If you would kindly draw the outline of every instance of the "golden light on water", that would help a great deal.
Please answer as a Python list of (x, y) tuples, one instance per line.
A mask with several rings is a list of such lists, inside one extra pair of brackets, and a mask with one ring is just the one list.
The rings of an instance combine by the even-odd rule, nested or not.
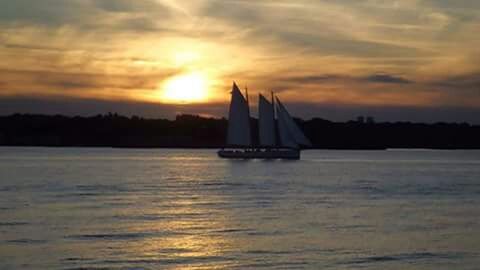
[(208, 80), (206, 75), (200, 72), (193, 72), (184, 74), (173, 77), (167, 80), (164, 84), (162, 88), (162, 93), (161, 98), (164, 102), (175, 103), (189, 103), (202, 102), (207, 101), (209, 97), (208, 86)]

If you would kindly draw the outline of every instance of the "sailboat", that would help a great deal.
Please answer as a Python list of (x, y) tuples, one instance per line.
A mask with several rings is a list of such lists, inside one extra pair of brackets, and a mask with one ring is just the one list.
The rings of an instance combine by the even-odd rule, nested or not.
[(249, 104), (248, 99), (248, 91), (245, 98), (234, 81), (232, 88), (229, 112), (227, 139), (227, 147), (217, 151), (220, 158), (243, 159), (300, 159), (300, 154), (301, 146), (311, 147), (311, 142), (300, 129), (279, 99), (272, 94), (271, 101), (269, 101), (260, 93), (258, 106), (259, 114), (259, 144), (254, 146), (252, 139)]

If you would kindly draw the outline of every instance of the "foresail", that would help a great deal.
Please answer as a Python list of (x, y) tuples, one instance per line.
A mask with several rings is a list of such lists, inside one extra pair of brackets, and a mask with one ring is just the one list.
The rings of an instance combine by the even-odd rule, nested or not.
[(310, 146), (312, 145), (310, 141), (304, 134), (297, 125), (293, 119), (283, 105), (277, 97), (277, 110), (279, 121), (279, 125), (280, 127), (280, 122), (285, 122), (282, 124), (284, 124), (290, 136), (296, 144), (298, 144), (306, 146)]
[(294, 148), (298, 148), (298, 144), (295, 141), (289, 130), (287, 122), (285, 118), (285, 114), (279, 110), (277, 105), (278, 130), (279, 132), (280, 145), (281, 147)]
[(259, 97), (259, 134), (260, 146), (267, 147), (272, 147), (276, 145), (276, 140), (274, 118), (274, 110), (273, 106), (264, 96), (260, 94)]
[(227, 144), (230, 146), (251, 146), (250, 119), (249, 110), (247, 102), (234, 82), (232, 89), (232, 94), (230, 107), (229, 112), (228, 132), (227, 137)]

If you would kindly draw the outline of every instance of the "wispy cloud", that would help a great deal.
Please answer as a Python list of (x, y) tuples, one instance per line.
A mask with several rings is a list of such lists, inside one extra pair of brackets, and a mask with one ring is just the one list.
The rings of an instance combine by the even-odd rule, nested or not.
[(283, 81), (300, 84), (319, 84), (329, 82), (337, 82), (341, 81), (345, 82), (349, 81), (358, 82), (381, 83), (390, 84), (407, 84), (413, 82), (402, 77), (397, 76), (383, 73), (376, 73), (367, 76), (355, 77), (351, 76), (339, 75), (328, 74), (324, 75), (316, 75), (296, 76), (283, 79)]
[(374, 74), (363, 78), (367, 81), (370, 82), (379, 83), (398, 84), (407, 84), (412, 83), (410, 80), (400, 77), (392, 75), (386, 74)]

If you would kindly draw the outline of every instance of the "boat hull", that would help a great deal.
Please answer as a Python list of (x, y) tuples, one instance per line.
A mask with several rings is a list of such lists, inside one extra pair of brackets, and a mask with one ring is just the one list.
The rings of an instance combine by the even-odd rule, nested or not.
[(253, 150), (222, 150), (224, 149), (218, 151), (218, 156), (222, 158), (233, 159), (287, 159), (296, 160), (300, 159), (300, 151), (295, 149), (277, 150), (261, 150), (257, 149)]

